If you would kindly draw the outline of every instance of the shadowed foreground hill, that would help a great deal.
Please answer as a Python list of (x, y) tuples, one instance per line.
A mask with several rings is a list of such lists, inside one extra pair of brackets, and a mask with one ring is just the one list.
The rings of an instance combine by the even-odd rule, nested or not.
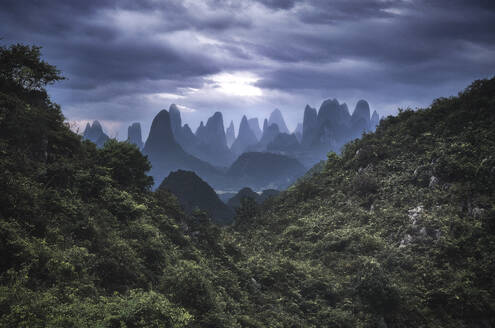
[(232, 223), (234, 212), (231, 208), (221, 201), (216, 193), (209, 185), (193, 172), (191, 171), (178, 170), (173, 172), (167, 177), (164, 179), (159, 188), (168, 190), (176, 196), (186, 212), (189, 213), (196, 209), (205, 210), (213, 219), (215, 223), (226, 224)]
[(150, 164), (134, 145), (110, 140), (100, 149), (76, 135), (64, 124), (60, 108), (51, 102), (43, 87), (61, 78), (55, 68), (41, 61), (38, 48), (19, 45), (0, 49), (0, 276), (0, 327), (398, 327), (494, 327), (495, 268), (495, 80), (477, 81), (458, 97), (436, 100), (428, 110), (407, 111), (381, 121), (377, 131), (347, 145), (341, 157), (331, 154), (321, 170), (259, 206), (250, 201), (240, 205), (234, 226), (223, 229), (211, 224), (206, 213), (183, 214), (175, 197), (162, 189), (151, 193)]

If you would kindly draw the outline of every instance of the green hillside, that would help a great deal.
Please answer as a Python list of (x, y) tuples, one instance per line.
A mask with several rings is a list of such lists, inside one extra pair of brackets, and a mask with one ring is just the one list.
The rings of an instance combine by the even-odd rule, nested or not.
[(100, 149), (69, 130), (58, 106), (50, 101), (44, 87), (60, 79), (58, 70), (40, 60), (39, 48), (18, 45), (0, 50), (0, 327), (490, 327), (495, 326), (495, 207), (495, 79), (475, 82), (458, 97), (436, 100), (429, 109), (402, 112), (397, 116), (382, 120), (377, 131), (347, 145), (340, 157), (331, 153), (323, 168), (259, 207), (238, 209), (235, 224), (225, 229), (213, 224), (204, 212), (183, 213), (176, 198), (165, 190), (150, 191), (149, 162), (134, 145), (111, 140)]
[(254, 277), (260, 284), (263, 295), (273, 307), (259, 307), (262, 317), (284, 322), (281, 326), (289, 326), (295, 322), (303, 326), (370, 327), (492, 327), (495, 323), (495, 236), (495, 79), (475, 82), (458, 97), (436, 100), (430, 108), (414, 111), (408, 110), (382, 121), (377, 131), (347, 145), (341, 157), (331, 153), (323, 171), (291, 188), (266, 211), (240, 228), (244, 253), (249, 254)]

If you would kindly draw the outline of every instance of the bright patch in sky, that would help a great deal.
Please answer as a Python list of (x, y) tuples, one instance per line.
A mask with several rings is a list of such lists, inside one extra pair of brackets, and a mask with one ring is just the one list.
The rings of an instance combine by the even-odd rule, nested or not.
[(191, 113), (196, 112), (196, 109), (192, 108), (182, 105), (176, 104), (178, 105), (176, 105), (181, 112), (186, 113)]
[(176, 94), (170, 93), (156, 93), (152, 95), (155, 97), (157, 97), (161, 99), (180, 99), (184, 98), (184, 96)]
[(262, 90), (254, 85), (254, 84), (261, 79), (254, 74), (249, 72), (238, 72), (228, 73), (225, 72), (209, 76), (206, 80), (210, 82), (211, 86), (221, 92), (228, 95), (235, 96), (257, 97), (262, 95)]

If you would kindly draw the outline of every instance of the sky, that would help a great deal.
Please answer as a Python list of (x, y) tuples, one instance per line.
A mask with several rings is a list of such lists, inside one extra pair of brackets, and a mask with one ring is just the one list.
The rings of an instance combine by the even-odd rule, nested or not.
[(98, 119), (111, 137), (126, 139), (128, 125), (133, 122), (141, 122), (145, 139), (154, 116), (172, 103), (179, 105), (183, 120), (194, 129), (216, 111), (223, 112), (225, 126), (233, 119), (237, 130), (242, 115), (259, 118), (261, 123), (275, 107), (281, 109), (290, 130), (302, 121), (305, 104), (318, 108), (324, 99), (334, 98), (347, 103), (351, 111), (359, 99), (364, 99), (382, 116), (395, 114), (398, 108), (418, 108), (428, 106), (435, 98), (455, 95), (476, 79), (493, 77), (495, 73), (495, 0), (171, 0), (147, 0), (139, 1), (93, 0), (77, 1), (55, 0), (2, 0), (0, 14), (0, 44), (22, 43), (42, 46), (43, 59), (59, 68), (67, 79), (48, 88), (53, 100), (61, 105), (65, 118), (82, 131), (86, 122)]

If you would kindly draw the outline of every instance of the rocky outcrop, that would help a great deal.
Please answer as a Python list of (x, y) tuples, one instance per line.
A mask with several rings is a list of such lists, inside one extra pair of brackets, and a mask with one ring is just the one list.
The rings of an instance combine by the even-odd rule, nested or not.
[(96, 144), (96, 146), (100, 148), (104, 145), (106, 141), (110, 139), (108, 135), (106, 134), (105, 134), (99, 121), (95, 120), (91, 125), (88, 122), (87, 124), (84, 131), (83, 135), (83, 139), (89, 140)]
[(256, 137), (250, 128), (246, 116), (243, 116), (241, 122), (239, 129), (238, 136), (233, 144), (231, 148), (234, 154), (241, 155), (249, 146), (256, 145), (257, 141)]
[(127, 142), (131, 143), (135, 145), (140, 149), (142, 149), (143, 145), (141, 129), (141, 127), (140, 123), (136, 122), (131, 124), (128, 128), (128, 135)]

